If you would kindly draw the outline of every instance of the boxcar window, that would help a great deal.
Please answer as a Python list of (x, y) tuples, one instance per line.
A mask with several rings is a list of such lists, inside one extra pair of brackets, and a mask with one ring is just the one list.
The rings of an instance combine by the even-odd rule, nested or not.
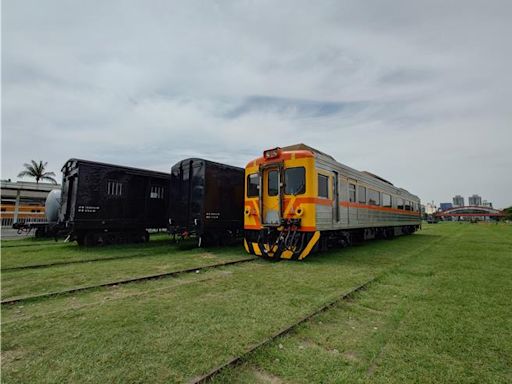
[(392, 207), (391, 195), (383, 193), (382, 196), (383, 204), (381, 204), (385, 207)]
[(329, 198), (328, 188), (329, 180), (328, 176), (322, 175), (323, 174), (318, 174), (318, 197), (327, 198)]
[(293, 168), (287, 168), (285, 171), (285, 194), (289, 194), (293, 195), (304, 194), (305, 192), (305, 167), (295, 167)]
[(351, 202), (355, 202), (356, 200), (356, 186), (353, 184), (349, 184), (349, 201)]
[(404, 209), (404, 202), (402, 198), (397, 198), (397, 208), (400, 209)]
[(107, 195), (112, 196), (122, 196), (123, 192), (123, 187), (122, 183), (115, 181), (108, 181), (107, 184)]
[(358, 202), (366, 204), (366, 187), (362, 186), (358, 186)]
[(370, 189), (368, 189), (368, 204), (371, 205), (380, 205), (380, 192)]
[(248, 175), (247, 180), (247, 197), (255, 197), (259, 195), (259, 190), (258, 192), (259, 186), (259, 174), (256, 173)]
[(268, 172), (268, 195), (270, 196), (274, 196), (278, 195), (278, 172), (277, 170), (273, 170)]
[(163, 199), (164, 195), (164, 187), (160, 186), (152, 186), (150, 192), (150, 198), (153, 199)]

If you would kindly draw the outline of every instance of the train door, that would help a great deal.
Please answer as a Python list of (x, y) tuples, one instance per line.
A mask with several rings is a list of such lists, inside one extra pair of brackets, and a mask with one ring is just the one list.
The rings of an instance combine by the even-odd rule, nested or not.
[(339, 176), (338, 172), (334, 171), (333, 172), (333, 204), (332, 208), (333, 208), (332, 216), (333, 224), (336, 225), (338, 224), (340, 220), (339, 189)]
[(262, 169), (262, 190), (260, 191), (262, 208), (261, 206), (262, 218), (262, 223), (265, 225), (269, 225), (276, 226), (280, 225), (281, 219), (280, 183), (280, 172), (278, 167), (272, 167)]
[(64, 195), (66, 200), (65, 202), (65, 206), (63, 209), (65, 215), (64, 218), (65, 221), (73, 221), (75, 218), (76, 198), (77, 198), (76, 194), (77, 188), (76, 183), (77, 185), (77, 174), (75, 174), (67, 179), (67, 190)]
[(352, 179), (348, 179), (348, 199), (347, 212), (348, 224), (352, 226), (357, 224), (357, 208), (353, 207), (356, 201), (356, 181)]

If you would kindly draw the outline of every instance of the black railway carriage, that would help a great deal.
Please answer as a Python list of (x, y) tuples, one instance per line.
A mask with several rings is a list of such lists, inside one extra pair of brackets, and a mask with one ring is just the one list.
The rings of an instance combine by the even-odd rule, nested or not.
[(62, 168), (63, 177), (62, 188), (62, 203), (59, 215), (59, 222), (69, 230), (72, 238), (82, 245), (88, 245), (130, 242), (140, 242), (149, 240), (147, 229), (166, 229), (168, 216), (169, 174), (134, 168), (76, 159), (69, 159)]
[(198, 239), (198, 245), (221, 244), (243, 236), (244, 169), (197, 158), (190, 158), (181, 161), (174, 165), (171, 171), (169, 217), (169, 232), (175, 235), (186, 237), (194, 234)]

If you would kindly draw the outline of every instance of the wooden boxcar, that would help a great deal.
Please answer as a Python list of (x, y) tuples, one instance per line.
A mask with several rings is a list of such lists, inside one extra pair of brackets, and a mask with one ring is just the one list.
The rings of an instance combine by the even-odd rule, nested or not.
[(69, 159), (62, 168), (63, 177), (61, 203), (61, 208), (59, 214), (59, 222), (68, 229), (72, 237), (81, 245), (88, 245), (146, 241), (150, 238), (147, 229), (165, 229), (167, 225), (170, 175), (165, 173), (76, 159)]
[(222, 244), (243, 236), (243, 213), (244, 169), (197, 158), (189, 158), (179, 162), (172, 167), (170, 185), (169, 222), (169, 233), (182, 237), (197, 236), (198, 245)]
[(244, 244), (247, 252), (266, 257), (292, 259), (302, 259), (313, 251), (337, 245), (346, 245), (355, 240), (379, 237), (390, 238), (398, 235), (412, 233), (420, 227), (420, 201), (418, 197), (401, 188), (396, 187), (388, 181), (368, 172), (361, 172), (337, 162), (333, 157), (305, 145), (300, 144), (266, 151), (263, 156), (248, 163), (246, 167), (244, 220), (245, 236)]

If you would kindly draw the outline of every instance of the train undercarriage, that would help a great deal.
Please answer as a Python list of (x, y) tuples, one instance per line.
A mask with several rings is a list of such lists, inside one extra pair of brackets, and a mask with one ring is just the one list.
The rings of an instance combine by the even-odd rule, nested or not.
[(79, 246), (96, 246), (116, 244), (137, 243), (144, 243), (149, 241), (150, 236), (148, 231), (144, 229), (139, 230), (121, 231), (84, 231), (74, 232), (71, 236), (71, 240), (76, 240)]
[(419, 228), (419, 225), (414, 225), (387, 227), (378, 227), (338, 230), (318, 231), (310, 232), (300, 231), (300, 227), (289, 223), (280, 227), (266, 227), (260, 230), (246, 230), (244, 244), (247, 252), (270, 259), (289, 259), (302, 260), (311, 253), (322, 251), (326, 251), (332, 248), (341, 248), (367, 240), (376, 239), (391, 239), (398, 236), (412, 234)]

